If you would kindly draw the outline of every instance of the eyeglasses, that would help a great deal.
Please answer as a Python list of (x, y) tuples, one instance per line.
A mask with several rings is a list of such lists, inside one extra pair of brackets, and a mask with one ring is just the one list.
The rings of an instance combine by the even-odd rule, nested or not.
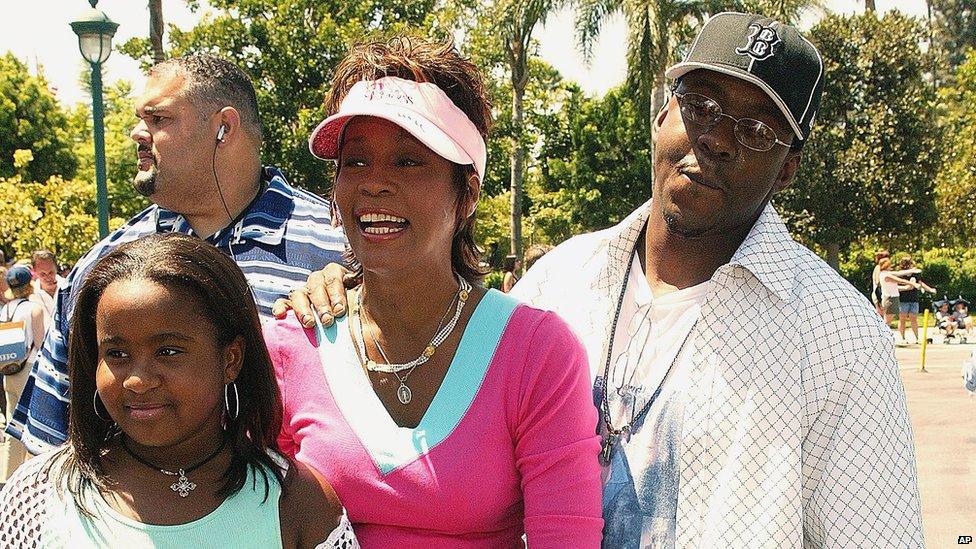
[(722, 117), (728, 118), (734, 122), (734, 134), (738, 142), (748, 149), (761, 152), (770, 151), (776, 144), (790, 147), (790, 144), (779, 140), (774, 130), (762, 121), (750, 118), (736, 118), (724, 113), (721, 107), (715, 100), (695, 92), (680, 93), (675, 88), (671, 91), (677, 99), (681, 113), (690, 120), (696, 124), (710, 128), (718, 124)]

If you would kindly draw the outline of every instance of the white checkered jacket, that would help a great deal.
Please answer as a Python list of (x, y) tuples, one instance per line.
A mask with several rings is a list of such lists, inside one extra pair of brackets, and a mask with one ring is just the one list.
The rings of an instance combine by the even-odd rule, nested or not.
[[(792, 238), (771, 204), (764, 211), (729, 263), (716, 270), (691, 341), (694, 352), (690, 386), (698, 389), (687, 396), (679, 463), (680, 480), (676, 529), (677, 547), (723, 548), (844, 547), (923, 547), (913, 436), (890, 333), (866, 299), (824, 262)], [(541, 259), (516, 286), (512, 294), (538, 307), (557, 311), (575, 330), (587, 349), (594, 378), (605, 363), (610, 324), (629, 259), (649, 213), (650, 201), (614, 228), (569, 239)]]

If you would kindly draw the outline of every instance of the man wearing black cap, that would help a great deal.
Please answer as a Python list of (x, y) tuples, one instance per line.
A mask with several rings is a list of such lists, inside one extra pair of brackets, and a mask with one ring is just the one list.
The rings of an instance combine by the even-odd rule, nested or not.
[[(802, 148), (813, 127), (823, 87), (823, 63), (816, 49), (791, 26), (755, 15), (721, 13), (707, 21), (685, 60), (667, 70), (674, 94), (656, 118), (657, 136), (652, 199), (614, 228), (573, 238), (542, 257), (514, 288), (513, 296), (559, 313), (575, 330), (588, 350), (603, 438), (605, 547), (921, 547), (923, 543), (912, 433), (890, 333), (861, 294), (814, 254), (794, 241), (770, 202), (774, 194), (789, 185), (800, 165)], [(325, 272), (329, 297), (340, 295), (337, 268)], [(313, 299), (325, 294), (313, 288)]]
[(923, 545), (912, 433), (890, 333), (861, 295), (818, 257), (794, 241), (769, 201), (795, 177), (803, 146), (814, 124), (823, 86), (823, 63), (816, 49), (792, 27), (758, 16), (723, 12), (707, 21), (684, 61), (667, 69), (674, 94), (656, 118), (658, 132), (652, 200), (612, 229), (571, 239), (545, 256), (515, 288), (513, 295), (564, 315), (587, 346), (595, 380), (594, 399), (600, 409), (607, 480), (604, 496), (605, 547), (919, 547)]

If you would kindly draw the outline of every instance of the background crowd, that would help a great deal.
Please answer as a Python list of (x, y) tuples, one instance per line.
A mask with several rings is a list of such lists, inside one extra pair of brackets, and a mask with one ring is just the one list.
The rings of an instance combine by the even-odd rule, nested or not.
[[(0, 322), (23, 322), (28, 352), (27, 362), (33, 364), (41, 347), (45, 332), (51, 326), (58, 287), (63, 280), (60, 273), (69, 267), (59, 264), (56, 255), (48, 250), (36, 250), (26, 259), (11, 258), (8, 262), (5, 256), (0, 255)], [(29, 374), (30, 367), (19, 367), (3, 371), (3, 397), (0, 401), (5, 425), (11, 407), (17, 403), (23, 390)], [(11, 437), (4, 437), (0, 444), (0, 482), (5, 481), (26, 458), (26, 450), (21, 442)]]

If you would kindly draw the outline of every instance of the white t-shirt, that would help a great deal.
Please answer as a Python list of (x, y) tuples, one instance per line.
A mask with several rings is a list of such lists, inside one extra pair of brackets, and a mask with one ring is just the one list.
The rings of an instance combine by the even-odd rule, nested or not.
[(34, 342), (33, 338), (32, 313), (34, 302), (24, 298), (16, 298), (0, 307), (0, 321), (8, 322), (15, 322), (20, 321), (24, 322), (24, 329), (26, 336), (26, 341), (30, 349), (27, 362), (28, 366), (21, 371), (30, 371), (30, 365), (34, 362), (41, 346), (41, 342)]
[(894, 276), (893, 271), (881, 271), (879, 274), (879, 281), (882, 291), (882, 296), (889, 297), (895, 297), (899, 296), (898, 283), (889, 277)]
[[(679, 482), (678, 463), (685, 391), (693, 354), (688, 336), (700, 316), (701, 308), (710, 286), (709, 282), (654, 298), (636, 256), (626, 287), (611, 354), (609, 406), (614, 427), (618, 428), (633, 420), (630, 438), (616, 444), (610, 466), (605, 468), (604, 517), (612, 517), (605, 526), (604, 547), (674, 548), (675, 544), (675, 524)], [(605, 363), (598, 365), (593, 399), (600, 403)], [(659, 388), (660, 392), (643, 418), (636, 417)]]
[[(53, 324), (53, 316), (55, 305), (55, 301), (56, 295), (52, 296), (41, 288), (40, 281), (36, 279), (31, 282), (34, 287), (34, 291), (31, 296), (31, 300), (41, 304), (44, 310), (44, 315), (45, 331)], [(63, 285), (65, 279), (57, 275), (57, 288), (60, 289)]]

